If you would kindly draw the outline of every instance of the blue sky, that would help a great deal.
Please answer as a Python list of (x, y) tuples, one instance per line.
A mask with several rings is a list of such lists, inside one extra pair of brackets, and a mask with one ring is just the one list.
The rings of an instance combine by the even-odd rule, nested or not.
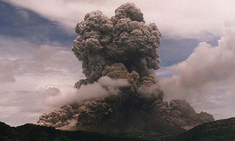
[[(60, 97), (70, 96), (69, 92), (73, 93), (73, 86), (76, 81), (84, 77), (82, 73), (81, 65), (71, 51), (72, 44), (76, 36), (74, 29), (77, 23), (82, 20), (85, 14), (94, 10), (100, 10), (109, 17), (113, 15), (116, 8), (127, 1), (126, 0), (116, 1), (104, 1), (106, 0), (95, 1), (51, 0), (46, 1), (38, 0), (23, 0), (19, 1), (15, 0), (0, 0), (0, 94), (2, 98), (0, 101), (0, 120), (14, 126), (30, 122), (35, 123), (40, 115), (66, 103), (66, 101), (62, 101)], [(161, 44), (159, 51), (161, 62), (161, 68), (155, 72), (165, 92), (165, 100), (178, 99), (186, 99), (195, 108), (197, 112), (205, 111), (213, 114), (216, 119), (227, 118), (235, 115), (233, 102), (235, 89), (233, 88), (235, 75), (235, 65), (233, 60), (235, 59), (235, 44), (232, 38), (235, 33), (234, 27), (235, 15), (235, 2), (227, 0), (223, 2), (218, 0), (212, 2), (211, 0), (192, 2), (184, 0), (180, 3), (167, 0), (149, 0), (147, 3), (140, 0), (129, 0), (136, 4), (144, 14), (146, 23), (155, 22), (162, 34)], [(53, 94), (58, 98), (53, 100)]]
[(25, 9), (13, 6), (7, 3), (3, 2), (2, 1), (0, 5), (1, 7), (0, 11), (1, 13), (1, 18), (0, 20), (1, 24), (0, 28), (1, 32), (0, 34), (4, 36), (12, 38), (12, 37), (26, 39), (38, 44), (46, 44), (49, 42), (57, 42), (65, 46), (71, 46), (73, 40), (76, 35), (75, 33), (71, 32), (66, 32), (66, 30), (58, 25), (57, 22), (48, 20), (48, 19), (42, 17), (36, 13), (32, 11)]

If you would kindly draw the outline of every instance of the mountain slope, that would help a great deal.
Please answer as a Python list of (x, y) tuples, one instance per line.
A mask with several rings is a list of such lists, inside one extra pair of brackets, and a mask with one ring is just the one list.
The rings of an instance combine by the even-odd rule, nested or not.
[[(153, 141), (153, 139), (147, 139), (143, 139), (145, 134), (143, 131), (135, 132), (131, 133), (132, 129), (129, 130), (130, 132), (119, 132), (119, 134), (112, 134), (106, 135), (92, 132), (80, 131), (66, 131), (58, 130), (52, 127), (48, 127), (35, 125), (31, 124), (26, 124), (21, 126), (15, 127), (10, 127), (10, 126), (5, 124), (5, 123), (0, 122), (0, 140), (3, 141), (78, 141), (76, 140), (83, 141), (133, 141), (131, 140), (138, 141)], [(162, 134), (155, 132), (157, 133), (153, 133), (153, 137), (155, 135), (161, 135), (162, 139), (154, 139), (155, 140), (164, 140), (171, 136), (168, 135), (163, 137)]]
[(235, 118), (230, 118), (228, 119), (220, 120), (203, 124), (196, 127), (192, 129), (185, 132), (178, 137), (177, 136), (176, 141), (234, 141), (235, 139)]
[[(151, 129), (151, 125), (146, 125), (146, 132), (142, 130), (143, 131), (135, 131), (136, 126), (143, 126), (144, 121), (138, 125), (134, 125), (135, 121), (131, 122), (131, 125), (128, 131), (126, 129), (122, 132), (117, 132), (120, 134), (111, 133), (107, 135), (92, 132), (80, 131), (65, 131), (57, 130), (51, 127), (46, 127), (29, 124), (27, 124), (17, 127), (11, 127), (4, 123), (0, 122), (0, 140), (3, 141), (52, 141), (50, 140), (59, 141), (77, 141), (75, 140), (84, 141), (235, 141), (235, 118), (220, 120), (199, 125), (190, 130), (186, 131), (181, 134), (177, 136), (179, 132), (174, 134), (169, 134), (169, 131), (172, 131), (174, 129), (163, 128), (166, 130), (159, 133), (157, 128), (155, 132), (151, 132), (153, 137), (158, 135), (158, 138), (151, 138), (148, 129)], [(164, 132), (168, 132), (168, 134), (163, 134)], [(148, 117), (146, 120), (150, 120)], [(107, 124), (102, 126), (108, 126)], [(136, 118), (141, 118), (140, 116)], [(165, 127), (163, 123), (162, 126)], [(152, 124), (156, 124), (156, 122)]]

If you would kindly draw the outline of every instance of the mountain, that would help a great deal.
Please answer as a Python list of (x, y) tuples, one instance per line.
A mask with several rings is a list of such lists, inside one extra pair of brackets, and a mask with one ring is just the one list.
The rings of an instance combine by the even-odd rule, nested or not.
[(74, 29), (78, 35), (74, 41), (72, 50), (79, 61), (82, 61), (82, 68), (85, 78), (78, 80), (74, 87), (77, 89), (76, 95), (67, 97), (68, 100), (66, 105), (61, 105), (61, 108), (57, 109), (49, 113), (42, 114), (39, 118), (38, 125), (59, 128), (66, 128), (71, 130), (71, 124), (76, 129), (99, 133), (107, 135), (114, 134), (121, 134), (126, 136), (156, 139), (181, 133), (184, 129), (188, 129), (205, 122), (214, 121), (213, 115), (203, 112), (197, 114), (187, 101), (176, 99), (168, 102), (164, 101), (164, 92), (159, 84), (155, 71), (160, 67), (158, 48), (161, 42), (161, 34), (157, 27), (154, 23), (146, 24), (143, 15), (140, 9), (136, 7), (134, 3), (127, 3), (118, 7), (115, 11), (115, 15), (110, 18), (98, 10), (93, 11), (86, 14), (83, 21), (80, 21)]

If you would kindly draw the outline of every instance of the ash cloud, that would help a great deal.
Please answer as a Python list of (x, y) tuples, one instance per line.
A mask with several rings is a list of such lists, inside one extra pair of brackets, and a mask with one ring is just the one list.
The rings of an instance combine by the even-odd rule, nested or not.
[[(163, 92), (157, 81), (154, 71), (158, 69), (160, 61), (159, 59), (158, 48), (160, 44), (160, 40), (161, 34), (154, 23), (146, 24), (143, 17), (143, 13), (132, 3), (127, 3), (122, 5), (115, 10), (115, 16), (109, 18), (100, 11), (98, 10), (86, 14), (83, 21), (79, 22), (74, 30), (79, 34), (75, 40), (72, 50), (76, 56), (82, 63), (83, 72), (87, 78), (78, 81), (75, 85), (79, 92), (74, 96), (68, 98), (74, 100), (59, 109), (47, 114), (43, 114), (38, 122), (39, 125), (44, 125), (48, 126), (61, 127), (68, 125), (75, 119), (77, 119), (77, 126), (81, 127), (98, 125), (102, 123), (103, 119), (112, 118), (119, 113), (123, 113), (121, 118), (125, 119), (129, 113), (128, 111), (135, 111), (142, 110), (154, 115), (157, 111), (156, 118), (159, 118), (165, 122), (168, 122), (168, 117), (172, 116), (171, 110), (167, 108), (168, 103), (169, 102), (163, 102)], [(78, 103), (79, 93), (83, 93), (82, 94), (83, 103)], [(194, 123), (202, 123), (196, 118)], [(172, 120), (172, 124), (177, 124), (174, 119)], [(212, 116), (209, 121), (214, 119)], [(166, 108), (160, 108), (164, 105)], [(162, 109), (159, 113), (159, 108)], [(167, 116), (165, 116), (167, 111)]]
[(115, 10), (115, 15), (110, 19), (104, 15), (101, 11), (96, 11), (86, 14), (84, 20), (77, 25), (76, 30), (79, 35), (74, 42), (74, 46), (72, 50), (80, 61), (83, 61), (83, 72), (87, 78), (87, 82), (91, 83), (98, 80), (102, 76), (102, 72), (106, 67), (111, 65), (115, 63), (120, 63), (124, 64), (128, 71), (136, 71), (141, 76), (148, 76), (148, 69), (159, 69), (159, 63), (158, 54), (156, 51), (160, 43), (160, 37), (161, 35), (157, 28), (155, 24), (145, 25), (143, 18), (143, 14), (132, 3), (128, 3), (121, 6)]

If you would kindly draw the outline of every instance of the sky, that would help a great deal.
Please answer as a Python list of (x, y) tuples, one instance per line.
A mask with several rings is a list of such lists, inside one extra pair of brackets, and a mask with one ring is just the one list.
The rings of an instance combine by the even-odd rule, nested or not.
[[(145, 23), (155, 23), (162, 34), (161, 44), (159, 48), (161, 67), (156, 73), (158, 80), (164, 91), (164, 100), (181, 99), (185, 99), (194, 107), (197, 112), (204, 111), (213, 114), (216, 120), (235, 116), (235, 86), (235, 40), (235, 1), (231, 0), (199, 0), (195, 1), (183, 0), (176, 1), (170, 0), (148, 0), (148, 1), (136, 0), (69, 0), (0, 0), (0, 97), (0, 120), (14, 126), (20, 125), (31, 122), (36, 123), (40, 115), (45, 112), (49, 112), (71, 101), (65, 97), (73, 97), (76, 92), (73, 86), (79, 79), (83, 78), (81, 62), (79, 62), (71, 50), (73, 42), (77, 35), (74, 30), (77, 23), (83, 20), (86, 13), (96, 10), (99, 10), (109, 17), (114, 16), (114, 10), (119, 6), (127, 2), (133, 2), (144, 14)], [(82, 95), (78, 98), (83, 99)]]

